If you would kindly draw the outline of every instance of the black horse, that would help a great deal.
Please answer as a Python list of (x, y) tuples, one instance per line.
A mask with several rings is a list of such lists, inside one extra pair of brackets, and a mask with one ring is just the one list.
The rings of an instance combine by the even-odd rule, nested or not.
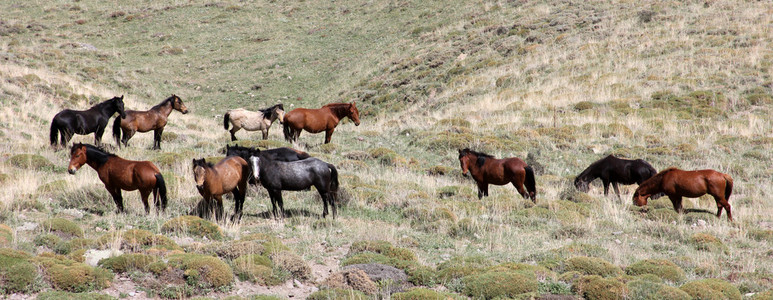
[[(55, 149), (66, 146), (74, 134), (86, 135), (94, 132), (96, 145), (101, 145), (101, 138), (104, 132), (110, 117), (117, 112), (121, 118), (127, 117), (124, 108), (123, 95), (120, 97), (115, 97), (95, 105), (84, 111), (66, 109), (61, 111), (55, 115), (51, 123), (50, 132), (50, 144)], [(61, 135), (61, 144), (57, 139)]]
[[(336, 217), (336, 208), (335, 204), (336, 196), (339, 187), (338, 174), (337, 169), (333, 165), (315, 158), (309, 158), (302, 160), (290, 162), (285, 162), (273, 160), (258, 156), (251, 156), (250, 159), (255, 177), (268, 192), (272, 203), (272, 213), (274, 218), (278, 218), (280, 213), (283, 218), (284, 214), (282, 195), (282, 190), (298, 191), (309, 189), (312, 185), (316, 188), (323, 201), (323, 219), (328, 213), (328, 203), (332, 206), (333, 219)], [(277, 203), (279, 207), (279, 212), (277, 212)]]
[(649, 163), (641, 159), (631, 160), (617, 158), (613, 155), (609, 155), (593, 163), (575, 178), (574, 184), (577, 189), (583, 192), (587, 192), (589, 188), (589, 183), (597, 178), (601, 178), (604, 188), (604, 196), (608, 195), (609, 185), (611, 183), (619, 199), (620, 196), (618, 183), (629, 185), (634, 183), (639, 184), (658, 173)]
[[(276, 161), (290, 162), (293, 161), (302, 160), (311, 157), (308, 153), (290, 148), (284, 147), (262, 150), (252, 147), (245, 147), (236, 145), (234, 146), (226, 145), (226, 156), (237, 156), (241, 157), (251, 164), (250, 157), (253, 156), (258, 156), (262, 158), (270, 159)], [(252, 184), (258, 184), (253, 175), (250, 171), (248, 182)]]

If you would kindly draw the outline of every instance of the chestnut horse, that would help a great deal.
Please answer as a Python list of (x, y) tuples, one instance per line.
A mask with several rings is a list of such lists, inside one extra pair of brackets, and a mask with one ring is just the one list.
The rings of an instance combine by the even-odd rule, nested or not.
[[(153, 149), (160, 149), (160, 145), (162, 133), (167, 122), (168, 117), (174, 109), (184, 114), (188, 114), (188, 109), (180, 98), (173, 94), (173, 95), (146, 111), (126, 110), (126, 117), (122, 119), (116, 118), (113, 124), (113, 135), (118, 146), (121, 147), (121, 143), (128, 147), (128, 140), (137, 132), (144, 133), (154, 129), (154, 140)], [(120, 136), (123, 131), (123, 138)]]
[(117, 120), (126, 117), (124, 109), (123, 95), (120, 97), (114, 97), (103, 102), (99, 103), (84, 111), (66, 109), (61, 111), (55, 115), (51, 123), (50, 130), (50, 144), (56, 150), (66, 146), (74, 134), (86, 135), (94, 131), (95, 144), (101, 144), (101, 139), (110, 117), (116, 113), (120, 114)]
[(302, 130), (305, 130), (311, 133), (317, 133), (326, 131), (324, 144), (329, 143), (333, 133), (340, 120), (347, 117), (355, 123), (358, 127), (360, 123), (358, 110), (354, 102), (350, 103), (338, 103), (328, 104), (318, 109), (297, 108), (287, 113), (284, 118), (283, 126), (285, 139), (289, 142), (293, 142), (297, 140)]
[[(214, 209), (216, 219), (221, 220), (223, 216), (223, 204), (222, 195), (230, 192), (233, 193), (235, 203), (233, 220), (240, 220), (243, 205), (247, 190), (247, 181), (249, 172), (250, 172), (248, 163), (242, 158), (237, 156), (230, 156), (224, 158), (214, 165), (205, 161), (205, 159), (193, 159), (193, 168), (194, 178), (197, 189), (204, 199), (197, 209), (200, 217), (208, 219)], [(217, 200), (217, 206), (213, 207), (212, 199)]]
[(529, 198), (536, 204), (536, 186), (534, 173), (532, 168), (519, 158), (515, 157), (501, 159), (497, 159), (490, 155), (478, 152), (466, 148), (459, 151), (459, 159), (462, 170), (462, 175), (466, 177), (469, 172), (475, 180), (478, 186), (478, 198), (480, 199), (484, 196), (488, 196), (488, 184), (501, 185), (505, 185), (511, 183), (525, 199)]
[(278, 119), (281, 125), (285, 114), (284, 109), (282, 104), (276, 104), (274, 106), (255, 112), (240, 108), (230, 110), (225, 113), (223, 121), (224, 127), (227, 131), (229, 128), (229, 123), (233, 125), (230, 131), (231, 137), (231, 141), (236, 141), (235, 133), (241, 129), (252, 131), (261, 130), (264, 141), (268, 138), (269, 130), (274, 121)]
[(662, 192), (669, 197), (676, 211), (680, 213), (684, 212), (682, 205), (682, 197), (689, 197), (693, 198), (701, 196), (708, 193), (714, 197), (718, 208), (717, 217), (720, 217), (723, 208), (727, 211), (728, 219), (733, 221), (729, 199), (731, 195), (733, 187), (733, 180), (730, 175), (708, 169), (707, 170), (685, 171), (672, 167), (660, 172), (642, 183), (635, 191), (633, 197), (634, 204), (638, 206), (642, 206), (647, 204), (647, 199), (653, 195)]
[(165, 211), (167, 204), (167, 190), (165, 182), (158, 168), (152, 163), (148, 161), (135, 161), (123, 159), (115, 155), (89, 144), (74, 144), (71, 149), (71, 157), (68, 169), (69, 174), (75, 174), (80, 167), (87, 164), (97, 171), (98, 177), (104, 184), (117, 206), (119, 212), (124, 212), (123, 200), (121, 190), (133, 191), (139, 189), (146, 213), (150, 212), (148, 197), (152, 191), (156, 208)]

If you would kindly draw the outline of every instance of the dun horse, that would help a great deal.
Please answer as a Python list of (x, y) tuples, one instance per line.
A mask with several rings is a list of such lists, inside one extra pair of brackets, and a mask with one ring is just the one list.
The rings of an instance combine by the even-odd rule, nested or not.
[(536, 186), (534, 173), (532, 168), (519, 158), (513, 157), (514, 158), (497, 159), (490, 155), (478, 152), (466, 148), (459, 151), (459, 159), (461, 166), (463, 175), (467, 177), (468, 171), (476, 182), (478, 187), (478, 198), (480, 199), (484, 196), (488, 196), (488, 184), (501, 185), (512, 184), (525, 199), (529, 198), (536, 204)]
[[(336, 217), (336, 208), (335, 203), (337, 191), (339, 186), (337, 169), (332, 165), (315, 158), (309, 158), (302, 160), (290, 162), (285, 162), (277, 161), (253, 155), (250, 159), (255, 177), (268, 192), (272, 203), (272, 213), (275, 219), (285, 215), (283, 207), (282, 190), (298, 191), (309, 189), (312, 185), (316, 188), (323, 202), (323, 219), (328, 213), (328, 203), (332, 206), (333, 219)], [(279, 213), (277, 210), (277, 204), (279, 208)]]
[(642, 206), (647, 204), (647, 199), (653, 195), (662, 192), (669, 197), (676, 211), (680, 213), (684, 212), (682, 205), (682, 197), (699, 197), (708, 193), (714, 197), (718, 208), (717, 217), (720, 217), (723, 208), (727, 211), (728, 219), (733, 221), (729, 199), (732, 193), (733, 185), (733, 180), (730, 175), (711, 170), (684, 171), (673, 167), (662, 171), (642, 183), (635, 191), (633, 197), (634, 204), (638, 206)]
[[(85, 135), (94, 132), (95, 140), (95, 144), (100, 145), (101, 139), (110, 117), (117, 112), (120, 117), (118, 119), (126, 117), (124, 107), (123, 96), (110, 99), (95, 105), (84, 111), (66, 109), (61, 111), (55, 115), (51, 123), (50, 130), (50, 144), (55, 149), (66, 146), (74, 134)], [(60, 136), (61, 143), (59, 144), (58, 137)]]
[(609, 154), (608, 156), (593, 163), (578, 175), (574, 182), (575, 187), (582, 192), (587, 192), (589, 189), (589, 183), (597, 178), (601, 178), (604, 189), (604, 196), (608, 195), (610, 182), (619, 199), (620, 195), (618, 183), (626, 185), (635, 184), (640, 184), (647, 179), (655, 175), (657, 172), (650, 164), (645, 161), (640, 159), (634, 160), (621, 159)]
[(165, 210), (167, 205), (167, 190), (165, 182), (159, 170), (153, 163), (146, 161), (134, 161), (123, 159), (94, 146), (86, 144), (76, 144), (72, 147), (68, 172), (73, 175), (82, 165), (87, 164), (97, 171), (98, 177), (104, 184), (117, 206), (119, 212), (124, 212), (123, 200), (121, 190), (131, 191), (139, 190), (146, 214), (150, 212), (148, 197), (152, 191), (154, 202), (157, 209)]
[(233, 126), (230, 131), (232, 141), (236, 141), (235, 133), (241, 129), (252, 131), (261, 130), (264, 141), (268, 138), (269, 130), (274, 121), (278, 119), (281, 125), (285, 114), (283, 104), (277, 104), (271, 107), (261, 110), (258, 112), (249, 111), (242, 108), (233, 109), (228, 111), (224, 116), (224, 128), (228, 131), (230, 122)]
[(131, 139), (136, 132), (144, 133), (154, 129), (154, 138), (153, 149), (160, 149), (161, 137), (169, 115), (171, 114), (172, 110), (176, 110), (184, 114), (188, 114), (188, 109), (180, 98), (173, 94), (173, 95), (146, 111), (127, 110), (125, 119), (115, 119), (113, 125), (113, 135), (118, 146), (120, 147), (122, 142), (124, 146), (128, 146), (128, 140)]
[(347, 117), (355, 123), (358, 127), (360, 123), (358, 110), (354, 102), (350, 103), (338, 103), (328, 104), (318, 109), (296, 108), (285, 115), (283, 126), (285, 139), (289, 142), (293, 142), (297, 140), (302, 130), (305, 130), (311, 133), (317, 133), (326, 131), (324, 144), (329, 143), (333, 133), (340, 120)]
[[(223, 204), (222, 195), (230, 192), (233, 193), (235, 203), (233, 220), (240, 220), (243, 204), (245, 199), (247, 188), (247, 172), (249, 172), (249, 165), (245, 160), (237, 156), (230, 156), (221, 160), (215, 165), (208, 163), (203, 159), (193, 159), (193, 169), (194, 177), (197, 189), (204, 199), (197, 209), (200, 217), (205, 218), (209, 218), (213, 210), (217, 220), (223, 219)], [(216, 207), (213, 207), (212, 199), (217, 200)]]

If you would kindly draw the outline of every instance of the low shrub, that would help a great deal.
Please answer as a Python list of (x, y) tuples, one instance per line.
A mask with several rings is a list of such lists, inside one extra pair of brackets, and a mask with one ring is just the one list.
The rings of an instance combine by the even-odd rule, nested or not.
[(623, 274), (622, 270), (618, 267), (602, 259), (594, 257), (588, 257), (578, 256), (567, 259), (565, 263), (567, 271), (576, 271), (586, 275), (598, 275), (603, 277), (618, 276)]
[(730, 250), (718, 238), (710, 234), (706, 233), (694, 233), (689, 239), (689, 243), (693, 245), (696, 249), (704, 251), (713, 252), (721, 252), (726, 253)]
[(457, 295), (435, 291), (427, 288), (417, 287), (418, 288), (413, 288), (405, 292), (396, 293), (391, 295), (391, 298), (395, 300), (437, 300), (458, 299), (462, 299), (463, 297)]
[(199, 280), (205, 286), (216, 288), (223, 287), (229, 285), (233, 282), (233, 273), (230, 267), (225, 263), (216, 257), (197, 254), (174, 254), (169, 257), (168, 264), (171, 267), (181, 269), (184, 273), (186, 277), (195, 277), (193, 278), (186, 278), (189, 282), (192, 280)]
[(653, 274), (659, 277), (672, 282), (681, 282), (685, 280), (685, 272), (677, 265), (667, 260), (659, 259), (646, 259), (637, 262), (625, 268), (626, 274), (634, 276), (645, 274)]
[(576, 280), (572, 286), (572, 292), (586, 299), (611, 300), (620, 299), (624, 299), (628, 293), (628, 289), (626, 285), (616, 279), (608, 278), (603, 278), (597, 275), (588, 275), (580, 277), (578, 280)]
[(306, 298), (309, 300), (328, 300), (332, 299), (343, 300), (365, 300), (370, 299), (364, 293), (351, 289), (322, 289), (311, 294)]
[(237, 258), (233, 261), (234, 268), (234, 272), (241, 280), (248, 280), (262, 285), (266, 285), (270, 286), (279, 284), (283, 282), (284, 278), (276, 277), (273, 271), (273, 264), (269, 258), (261, 255), (253, 254), (247, 254), (249, 255), (244, 255)]
[(725, 280), (712, 278), (702, 279), (689, 282), (681, 286), (680, 289), (688, 294), (695, 299), (719, 299), (738, 300), (742, 299), (740, 291), (734, 286)]
[(492, 271), (466, 276), (461, 279), (463, 286), (463, 291), (465, 295), (475, 298), (480, 298), (491, 299), (499, 297), (515, 297), (521, 294), (533, 292), (537, 292), (538, 288), (538, 281), (533, 277), (528, 277), (522, 274), (514, 272), (508, 272)]
[(36, 154), (18, 154), (8, 158), (7, 162), (12, 165), (19, 168), (26, 169), (34, 170), (47, 169), (52, 169), (54, 166), (54, 164), (44, 157), (40, 155)]
[(626, 284), (628, 291), (628, 299), (653, 300), (665, 299), (682, 300), (688, 300), (692, 299), (690, 295), (680, 289), (660, 283), (644, 280), (633, 280)]
[(80, 226), (73, 222), (67, 219), (61, 218), (52, 218), (44, 221), (40, 224), (43, 229), (50, 232), (57, 234), (61, 237), (69, 238), (72, 237), (83, 237), (83, 231)]
[(83, 292), (103, 289), (110, 286), (114, 275), (110, 271), (100, 268), (96, 268), (67, 258), (62, 256), (44, 255), (34, 258), (34, 261), (40, 265), (47, 276), (45, 278), (50, 282), (54, 289), (72, 292)]
[(46, 291), (38, 294), (36, 299), (39, 300), (113, 300), (118, 298), (116, 298), (106, 294), (96, 293), (75, 293), (60, 291)]
[(149, 265), (157, 260), (155, 257), (143, 254), (135, 254), (131, 253), (129, 254), (125, 254), (100, 260), (98, 264), (99, 266), (113, 271), (117, 273), (124, 273), (132, 271), (147, 271)]
[(279, 268), (288, 272), (292, 275), (293, 278), (301, 280), (307, 280), (311, 278), (311, 268), (301, 257), (296, 254), (289, 251), (282, 251), (271, 255), (270, 257), (275, 267)]
[(492, 264), (490, 260), (482, 256), (457, 256), (459, 257), (454, 257), (449, 260), (438, 265), (437, 277), (440, 282), (448, 282), (452, 280), (459, 279), (466, 276), (479, 273), (489, 268)]
[(163, 224), (161, 228), (162, 232), (172, 232), (181, 233), (201, 237), (205, 237), (212, 240), (219, 240), (223, 239), (222, 230), (215, 224), (207, 220), (202, 219), (197, 216), (185, 215), (187, 216), (181, 216), (171, 219)]

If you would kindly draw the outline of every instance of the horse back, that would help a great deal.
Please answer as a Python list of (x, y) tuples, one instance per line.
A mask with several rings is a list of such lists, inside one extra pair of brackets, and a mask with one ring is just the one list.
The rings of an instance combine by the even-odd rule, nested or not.
[(152, 188), (155, 184), (156, 180), (155, 175), (160, 174), (160, 170), (152, 163), (148, 161), (139, 161), (127, 160), (116, 156), (109, 159), (98, 171), (101, 180), (107, 185), (116, 186), (124, 190), (131, 190)]
[(242, 179), (247, 180), (243, 175), (244, 171), (249, 168), (249, 164), (241, 156), (228, 156), (217, 163), (213, 167), (218, 174), (225, 190), (229, 191), (233, 189)]
[(126, 118), (121, 119), (121, 127), (139, 132), (147, 132), (166, 125), (166, 119), (161, 117), (161, 114), (157, 112), (149, 110), (147, 111), (125, 110)]
[[(332, 113), (329, 109), (323, 107), (320, 109), (314, 109), (298, 108), (291, 111), (285, 115), (284, 122), (286, 122), (292, 127), (296, 129), (303, 129), (312, 133), (317, 133), (326, 130), (330, 127), (330, 123), (334, 120)], [(337, 121), (331, 125), (333, 126), (337, 125)]]

